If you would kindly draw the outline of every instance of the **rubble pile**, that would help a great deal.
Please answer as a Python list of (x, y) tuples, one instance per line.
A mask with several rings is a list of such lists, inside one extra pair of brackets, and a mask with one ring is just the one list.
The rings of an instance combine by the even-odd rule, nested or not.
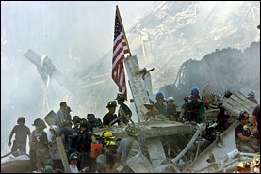
[(168, 96), (174, 96), (178, 104), (183, 103), (183, 97), (187, 94), (191, 87), (196, 85), (201, 89), (207, 85), (211, 86), (218, 94), (222, 94), (227, 90), (232, 90), (234, 91), (239, 90), (248, 94), (251, 90), (255, 92), (257, 100), (260, 101), (260, 80), (259, 76), (260, 72), (260, 42), (252, 42), (250, 47), (245, 49), (243, 52), (237, 49), (232, 48), (228, 48), (216, 51), (210, 54), (204, 56), (202, 60), (199, 61), (190, 59), (183, 64), (180, 68), (176, 79), (174, 83), (160, 88), (160, 91), (162, 91)]

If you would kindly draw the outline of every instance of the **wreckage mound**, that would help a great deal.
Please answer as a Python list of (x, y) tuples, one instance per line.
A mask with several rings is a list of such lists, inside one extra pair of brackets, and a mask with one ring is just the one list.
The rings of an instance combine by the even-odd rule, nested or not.
[(160, 88), (160, 91), (164, 92), (168, 98), (170, 95), (175, 97), (178, 104), (183, 104), (183, 97), (188, 94), (192, 86), (197, 86), (202, 89), (204, 86), (209, 85), (214, 89), (216, 89), (216, 92), (220, 94), (224, 93), (225, 90), (239, 90), (249, 92), (251, 90), (256, 93), (256, 99), (260, 102), (260, 81), (259, 77), (260, 71), (260, 42), (252, 42), (249, 47), (242, 51), (238, 49), (233, 48), (229, 48), (218, 50), (218, 49), (214, 52), (204, 56), (200, 61), (190, 59), (183, 63), (178, 72), (176, 79), (174, 83)]

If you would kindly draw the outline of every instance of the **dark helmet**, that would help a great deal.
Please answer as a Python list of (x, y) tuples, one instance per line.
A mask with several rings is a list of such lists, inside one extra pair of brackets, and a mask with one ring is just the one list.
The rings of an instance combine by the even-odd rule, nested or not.
[(156, 95), (156, 100), (159, 99), (164, 99), (164, 96), (162, 92), (157, 92)]
[(66, 107), (67, 105), (67, 103), (65, 102), (60, 102), (60, 107)]
[(78, 160), (78, 154), (76, 153), (72, 153), (69, 158), (71, 160)]
[(96, 118), (95, 117), (95, 115), (93, 114), (88, 114), (87, 117), (88, 120)]
[(112, 108), (117, 106), (117, 105), (116, 101), (111, 101), (107, 103), (106, 108)]
[(198, 96), (199, 96), (199, 88), (197, 87), (192, 87), (191, 91), (191, 95), (195, 97)]
[(33, 126), (39, 127), (44, 129), (45, 128), (47, 127), (45, 123), (41, 118), (38, 118), (34, 120)]
[(25, 117), (19, 117), (17, 120), (17, 124), (23, 123), (24, 125), (25, 121)]
[(80, 123), (81, 118), (80, 120), (79, 116), (74, 116), (72, 121), (74, 122), (72, 123)]
[(241, 111), (239, 115), (239, 121), (241, 121), (244, 116), (244, 114), (247, 114), (249, 112), (245, 111)]
[(82, 118), (80, 121), (80, 127), (82, 127), (87, 128), (88, 126), (88, 122), (86, 118)]
[(116, 100), (118, 101), (122, 101), (126, 100), (124, 94), (120, 93), (118, 93), (117, 96)]

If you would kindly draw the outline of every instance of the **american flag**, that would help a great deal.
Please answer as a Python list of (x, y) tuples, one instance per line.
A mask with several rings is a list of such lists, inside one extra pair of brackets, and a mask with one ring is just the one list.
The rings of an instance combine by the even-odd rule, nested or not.
[(130, 49), (129, 49), (127, 41), (124, 30), (121, 20), (120, 12), (119, 11), (118, 6), (116, 6), (115, 26), (114, 31), (114, 40), (113, 49), (112, 68), (112, 78), (119, 88), (119, 91), (124, 94), (124, 95), (127, 100), (127, 92), (125, 80), (124, 66), (123, 65), (124, 59), (124, 55), (130, 54)]

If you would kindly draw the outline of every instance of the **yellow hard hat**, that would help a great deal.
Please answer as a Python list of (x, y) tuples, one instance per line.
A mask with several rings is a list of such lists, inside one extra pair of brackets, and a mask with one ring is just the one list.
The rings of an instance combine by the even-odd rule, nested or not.
[(104, 132), (103, 136), (106, 138), (112, 137), (113, 135), (111, 131), (107, 131), (105, 132)]

